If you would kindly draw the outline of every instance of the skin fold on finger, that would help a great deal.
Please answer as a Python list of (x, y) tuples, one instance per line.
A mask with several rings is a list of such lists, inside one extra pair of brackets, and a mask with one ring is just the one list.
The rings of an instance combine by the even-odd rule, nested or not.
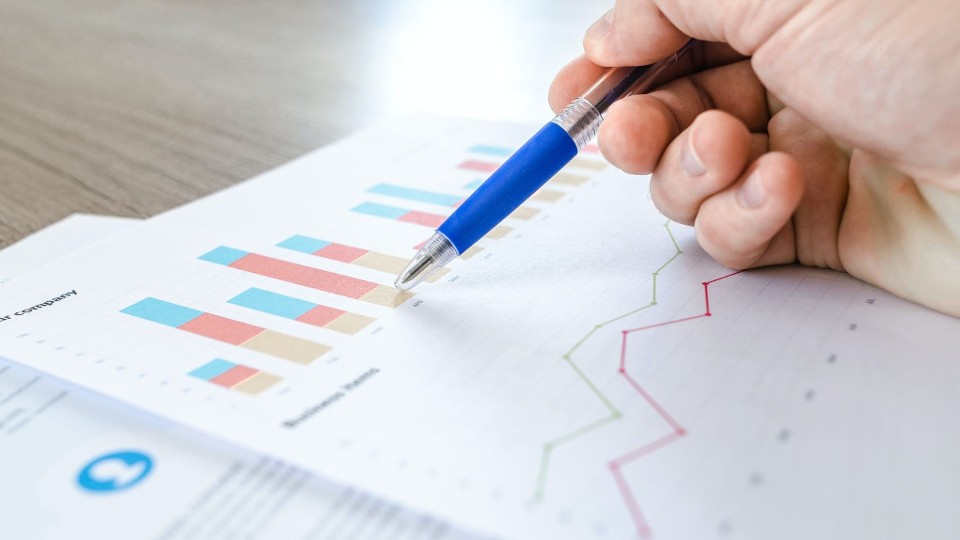
[(710, 109), (719, 109), (729, 112), (742, 121), (751, 132), (765, 132), (769, 118), (766, 90), (755, 74), (749, 61), (743, 61), (695, 73), (667, 83), (649, 94), (665, 103), (676, 119), (681, 130), (687, 128), (699, 114)]
[(795, 260), (795, 250), (792, 242), (786, 241), (783, 235), (803, 194), (803, 175), (801, 167), (792, 156), (779, 152), (771, 152), (761, 156), (747, 169), (742, 178), (728, 188), (706, 199), (701, 205), (694, 224), (697, 238), (703, 249), (723, 265), (741, 270), (763, 264), (789, 263)]
[(706, 111), (691, 126), (672, 141), (660, 161), (651, 179), (650, 191), (653, 202), (664, 215), (674, 221), (689, 225), (693, 224), (703, 201), (727, 188), (737, 181), (749, 162), (753, 138), (744, 125), (730, 114), (719, 111)]
[(792, 220), (786, 223), (774, 236), (770, 241), (764, 252), (750, 267), (761, 267), (766, 266), (788, 264), (796, 262), (795, 233), (795, 229)]
[(640, 65), (652, 62), (677, 49), (689, 36), (708, 41), (726, 42), (745, 55), (750, 55), (778, 29), (812, 2), (808, 0), (781, 0), (766, 2), (757, 2), (753, 0), (730, 0), (722, 2), (705, 2), (697, 0), (617, 0), (614, 8), (589, 28), (584, 39), (585, 50), (596, 63), (610, 65)]
[[(586, 91), (600, 76), (607, 68), (590, 61), (586, 55), (580, 55), (561, 68), (551, 84), (549, 94), (549, 102), (553, 110), (557, 112)], [(661, 85), (687, 75), (741, 61), (745, 58), (725, 44), (717, 43), (700, 43), (657, 78)]]
[(613, 164), (630, 173), (643, 174), (651, 172), (668, 143), (689, 127), (701, 113), (716, 108), (727, 111), (746, 125), (749, 131), (764, 132), (767, 125), (766, 95), (746, 61), (717, 68), (675, 81), (649, 94), (630, 96), (614, 104), (608, 111), (598, 137), (602, 152)]
[(774, 115), (769, 124), (770, 149), (784, 152), (793, 156), (800, 165), (804, 178), (804, 193), (793, 219), (798, 262), (804, 265), (843, 270), (838, 249), (838, 235), (848, 190), (849, 155), (823, 132), (812, 125), (790, 108), (785, 108)]
[(719, 43), (697, 43), (689, 52), (678, 59), (676, 63), (664, 70), (657, 78), (657, 83), (660, 87), (674, 80), (694, 74), (743, 61), (748, 61), (748, 58), (740, 54), (725, 44)]

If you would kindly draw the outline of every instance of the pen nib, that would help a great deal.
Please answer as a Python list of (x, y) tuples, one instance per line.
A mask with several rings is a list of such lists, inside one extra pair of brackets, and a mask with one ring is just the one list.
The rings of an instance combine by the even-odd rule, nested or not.
[(437, 271), (442, 268), (459, 254), (454, 246), (443, 234), (436, 232), (418, 252), (407, 266), (399, 275), (394, 283), (395, 287), (401, 291), (408, 291)]

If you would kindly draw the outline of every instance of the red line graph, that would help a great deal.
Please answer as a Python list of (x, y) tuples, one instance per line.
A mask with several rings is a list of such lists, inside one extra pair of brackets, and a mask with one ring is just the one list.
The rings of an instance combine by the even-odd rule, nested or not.
[(620, 358), (618, 372), (627, 382), (670, 428), (669, 432), (655, 440), (614, 458), (608, 462), (608, 466), (623, 500), (641, 538), (648, 539), (652, 537), (652, 530), (641, 509), (634, 492), (623, 473), (623, 468), (645, 456), (649, 455), (673, 443), (686, 435), (687, 431), (650, 393), (645, 390), (629, 372), (626, 366), (629, 338), (631, 334), (711, 316), (709, 293), (709, 285), (741, 273), (737, 271), (702, 283), (704, 295), (704, 313), (679, 319), (623, 330)]

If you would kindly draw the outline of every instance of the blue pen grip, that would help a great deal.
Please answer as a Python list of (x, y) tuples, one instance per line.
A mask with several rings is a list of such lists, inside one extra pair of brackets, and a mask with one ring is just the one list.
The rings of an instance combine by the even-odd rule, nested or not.
[(551, 122), (546, 125), (515, 153), (480, 186), (438, 229), (454, 246), (461, 254), (485, 235), (538, 190), (577, 154), (578, 148), (567, 132), (560, 126)]

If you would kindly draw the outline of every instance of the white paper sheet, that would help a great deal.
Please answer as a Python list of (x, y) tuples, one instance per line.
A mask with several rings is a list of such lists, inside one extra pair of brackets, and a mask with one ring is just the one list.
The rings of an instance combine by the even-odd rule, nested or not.
[(139, 223), (139, 220), (124, 218), (86, 214), (74, 214), (0, 251), (0, 285), (16, 275), (41, 266), (76, 250), (87, 246)]
[(943, 479), (960, 468), (954, 337), (960, 322), (892, 297), (842, 274), (802, 268), (774, 268), (734, 274), (705, 257), (686, 228), (665, 223), (646, 198), (646, 182), (606, 169), (597, 155), (585, 155), (482, 246), (483, 252), (453, 263), (451, 272), (394, 307), (386, 306), (392, 266), (430, 234), (431, 224), (485, 175), (479, 171), (522, 142), (531, 128), (424, 117), (362, 134), (235, 188), (163, 215), (138, 229), (17, 280), (19, 289), (0, 303), (0, 353), (219, 437), (284, 459), (331, 478), (492, 533), (515, 537), (586, 538), (750, 538), (947, 537), (960, 523), (953, 508), (960, 499), (960, 485)]
[[(10, 362), (0, 360), (0, 474), (5, 486), (0, 492), (0, 538), (162, 538), (169, 540), (192, 538), (329, 538), (338, 534), (363, 539), (471, 538), (438, 519), (416, 515), (352, 489), (324, 482), (295, 467), (217, 441), (157, 417)], [(9, 277), (134, 226), (138, 221), (100, 216), (74, 215), (19, 242), (16, 247), (0, 251), (0, 265)], [(84, 474), (88, 464), (100, 461), (95, 475)], [(16, 284), (0, 285), (0, 292)]]

